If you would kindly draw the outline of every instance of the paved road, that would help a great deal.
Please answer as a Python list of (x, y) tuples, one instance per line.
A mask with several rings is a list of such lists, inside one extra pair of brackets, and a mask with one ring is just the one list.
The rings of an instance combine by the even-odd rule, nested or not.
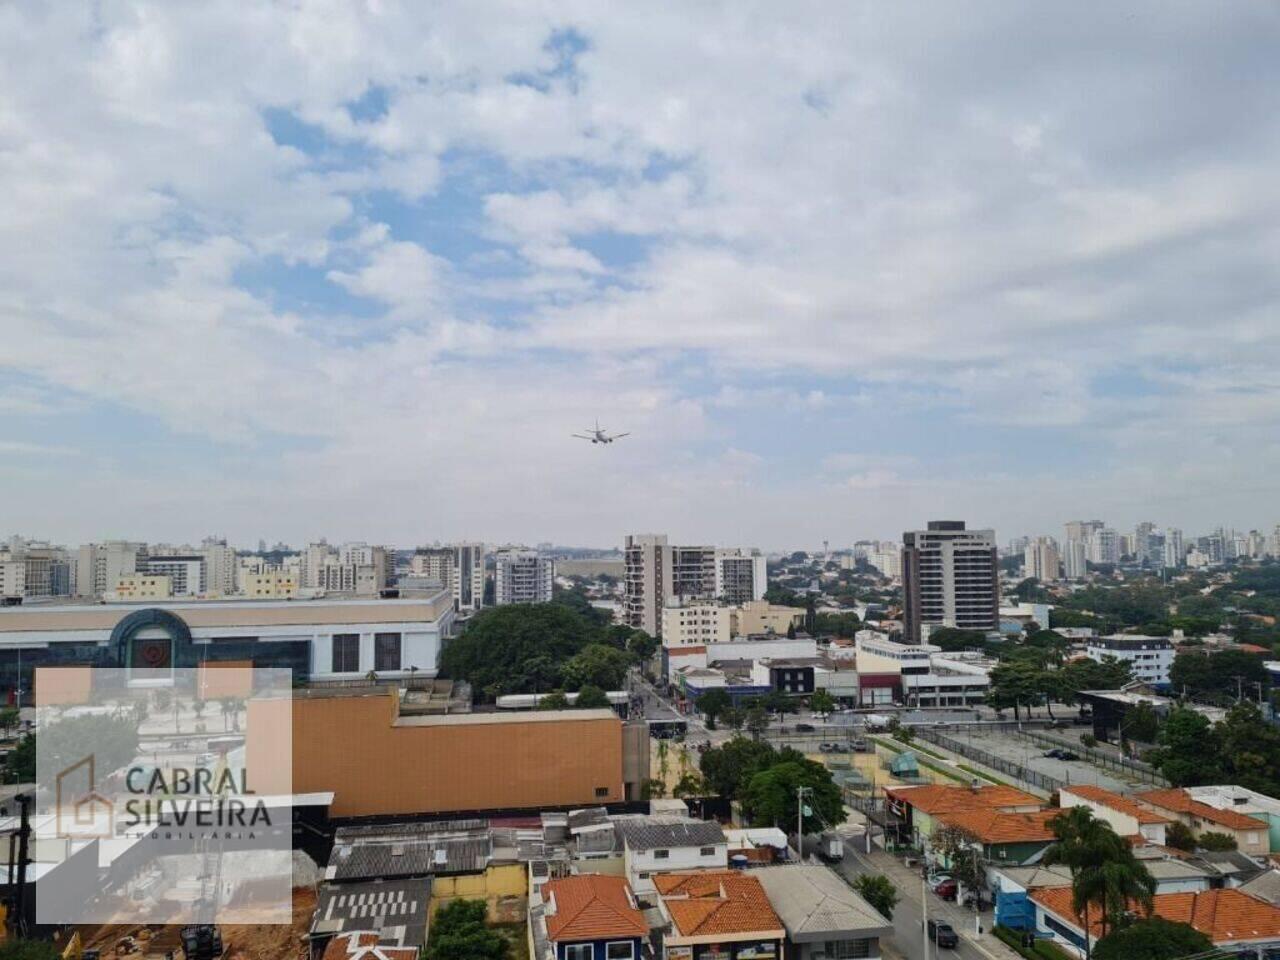
[(929, 917), (948, 921), (959, 935), (959, 945), (954, 949), (939, 949), (931, 943), (926, 957), (922, 934), (922, 893), (919, 875), (878, 848), (866, 854), (856, 839), (845, 844), (845, 859), (835, 868), (851, 881), (863, 873), (883, 873), (893, 880), (898, 889), (900, 899), (894, 910), (893, 922), (894, 936), (881, 945), (885, 956), (901, 960), (1016, 960), (1018, 955), (990, 934), (992, 922), (990, 909), (984, 911), (981, 918), (984, 934), (980, 937), (974, 937), (974, 912), (944, 901), (931, 893), (927, 894)]

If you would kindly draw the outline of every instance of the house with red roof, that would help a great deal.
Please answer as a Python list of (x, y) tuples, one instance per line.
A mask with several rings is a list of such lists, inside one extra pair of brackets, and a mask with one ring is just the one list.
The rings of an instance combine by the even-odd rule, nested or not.
[(1135, 795), (1135, 799), (1145, 808), (1179, 821), (1188, 826), (1197, 838), (1204, 833), (1221, 833), (1234, 837), (1239, 851), (1254, 857), (1266, 857), (1271, 851), (1269, 822), (1257, 816), (1217, 807), (1198, 799), (1188, 790), (1173, 788), (1146, 791)]
[(1059, 789), (1060, 805), (1065, 808), (1083, 806), (1089, 809), (1096, 818), (1106, 821), (1118, 835), (1126, 837), (1138, 836), (1149, 843), (1164, 847), (1166, 840), (1166, 828), (1172, 821), (1172, 817), (1143, 805), (1133, 797), (1116, 793), (1094, 785), (1074, 784)]
[(660, 913), (667, 926), (663, 936), (661, 960), (780, 960), (786, 930), (759, 879), (750, 872), (723, 870), (685, 873), (666, 873), (653, 876)]
[[(1266, 955), (1280, 948), (1280, 907), (1237, 889), (1218, 888), (1197, 892), (1157, 894), (1153, 899), (1153, 915), (1175, 922), (1188, 924), (1206, 935), (1218, 949), (1258, 951), (1258, 955)], [(1038, 888), (1029, 894), (1035, 907), (1037, 931), (1078, 955), (1084, 956), (1085, 922), (1073, 909), (1071, 888), (1067, 886)], [(1101, 919), (1096, 910), (1090, 910), (1088, 935), (1094, 944), (1102, 937)]]
[(536, 904), (531, 904), (530, 922), (536, 960), (640, 960), (642, 945), (649, 932), (648, 926), (625, 877), (582, 874), (550, 880), (541, 886)]

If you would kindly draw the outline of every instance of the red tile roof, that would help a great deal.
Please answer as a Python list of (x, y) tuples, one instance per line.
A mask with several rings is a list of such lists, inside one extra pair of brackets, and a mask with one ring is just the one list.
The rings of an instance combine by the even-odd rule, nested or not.
[(1173, 812), (1187, 814), (1233, 830), (1267, 830), (1268, 826), (1265, 822), (1230, 810), (1223, 810), (1193, 799), (1185, 790), (1175, 788), (1147, 791), (1136, 795), (1137, 799), (1149, 805)]
[(1144, 807), (1132, 798), (1093, 785), (1074, 785), (1061, 788), (1062, 792), (1066, 792), (1133, 817), (1141, 824), (1171, 823), (1171, 818), (1154, 812)]
[(546, 917), (548, 938), (554, 942), (595, 940), (613, 937), (644, 937), (648, 935), (648, 928), (640, 911), (636, 906), (625, 878), (594, 875), (579, 875), (548, 881), (542, 889), (544, 901), (555, 900), (555, 913)]
[(1030, 813), (1006, 812), (994, 809), (960, 811), (939, 815), (939, 820), (946, 824), (964, 829), (986, 844), (1049, 841), (1057, 839), (1048, 822), (1063, 812), (1058, 809), (1048, 809)]
[(673, 922), (676, 934), (683, 937), (748, 935), (755, 936), (770, 935), (780, 937), (784, 934), (783, 927), (758, 879), (738, 871), (704, 871), (706, 872), (655, 874), (653, 881)]
[[(1154, 915), (1175, 922), (1187, 923), (1207, 936), (1216, 944), (1280, 937), (1280, 908), (1236, 889), (1215, 889), (1199, 892), (1158, 894), (1154, 898)], [(1031, 898), (1062, 919), (1083, 930), (1083, 921), (1072, 912), (1072, 893), (1070, 887), (1036, 889), (1030, 893)], [(1101, 935), (1100, 918), (1095, 910), (1090, 910), (1090, 934), (1096, 937)]]
[(938, 784), (890, 788), (886, 789), (887, 795), (903, 801), (929, 815), (936, 815), (966, 810), (993, 809), (1040, 805), (1041, 801), (1036, 797), (1018, 789), (1004, 785), (983, 786), (976, 788)]
[(340, 933), (331, 940), (324, 951), (323, 960), (418, 960), (419, 952), (418, 947), (399, 947), (380, 944), (378, 933), (353, 931)]

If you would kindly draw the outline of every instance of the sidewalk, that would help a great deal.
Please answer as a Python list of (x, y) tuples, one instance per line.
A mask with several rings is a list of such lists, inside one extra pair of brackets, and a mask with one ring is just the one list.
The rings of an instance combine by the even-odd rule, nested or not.
[[(991, 960), (1021, 960), (1020, 955), (992, 934), (994, 918), (992, 908), (984, 909), (981, 914), (982, 935), (974, 933), (974, 911), (944, 900), (931, 893), (926, 894), (928, 917), (943, 919), (953, 927), (961, 937)], [(907, 867), (896, 857), (877, 847), (873, 844), (872, 852), (868, 854), (859, 849), (858, 856), (890, 879), (899, 891), (901, 897), (913, 901), (918, 915), (921, 895), (921, 875), (919, 869)]]

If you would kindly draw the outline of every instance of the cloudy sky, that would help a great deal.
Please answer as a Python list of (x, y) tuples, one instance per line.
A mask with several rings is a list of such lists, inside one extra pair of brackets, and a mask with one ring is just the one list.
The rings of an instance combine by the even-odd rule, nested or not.
[[(124, 535), (153, 540), (358, 538), (402, 544), (459, 537), (613, 545), (628, 531), (664, 530), (677, 539), (783, 547), (891, 536), (943, 515), (1012, 534), (1054, 532), (1076, 516), (1187, 527), (1270, 527), (1280, 519), (1280, 6), (1273, 4), (706, 3), (647, 6), (562, 2), (54, 2), (18, 1), (0, 9), (0, 530), (69, 541)], [(605, 449), (568, 437), (595, 420), (633, 436)]]

